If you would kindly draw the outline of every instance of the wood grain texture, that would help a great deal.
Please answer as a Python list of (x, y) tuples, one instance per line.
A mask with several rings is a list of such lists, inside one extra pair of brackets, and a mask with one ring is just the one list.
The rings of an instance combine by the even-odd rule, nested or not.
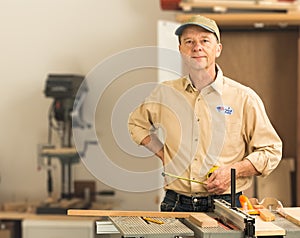
[(216, 220), (204, 213), (200, 213), (192, 215), (189, 216), (189, 220), (193, 223), (201, 227), (218, 227), (218, 222)]
[(273, 221), (275, 220), (275, 216), (272, 212), (267, 209), (259, 209), (259, 214), (262, 220), (266, 221), (267, 222)]
[(187, 218), (191, 215), (195, 214), (195, 215), (199, 213), (181, 212), (166, 212), (146, 211), (131, 211), (111, 210), (89, 210), (73, 209), (69, 209), (67, 213), (68, 215), (73, 216), (99, 216), (97, 217), (106, 216), (138, 216), (155, 217), (176, 218)]
[(286, 235), (286, 231), (282, 228), (278, 226), (271, 222), (267, 222), (262, 220), (260, 217), (256, 217), (255, 224), (255, 236), (284, 236)]

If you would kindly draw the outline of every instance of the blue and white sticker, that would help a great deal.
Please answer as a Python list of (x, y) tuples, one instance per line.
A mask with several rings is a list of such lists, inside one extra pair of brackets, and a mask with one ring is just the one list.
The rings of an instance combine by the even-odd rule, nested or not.
[(233, 113), (233, 108), (229, 107), (231, 106), (220, 105), (216, 107), (216, 109), (217, 111), (226, 115), (232, 115)]

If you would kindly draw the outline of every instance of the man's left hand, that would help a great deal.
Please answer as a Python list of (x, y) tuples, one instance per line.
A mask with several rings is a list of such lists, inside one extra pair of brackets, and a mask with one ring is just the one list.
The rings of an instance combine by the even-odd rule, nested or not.
[(206, 183), (207, 183), (206, 188), (209, 193), (216, 194), (221, 194), (225, 192), (230, 186), (231, 180), (231, 167), (225, 166), (221, 167), (220, 167), (213, 172), (207, 180)]

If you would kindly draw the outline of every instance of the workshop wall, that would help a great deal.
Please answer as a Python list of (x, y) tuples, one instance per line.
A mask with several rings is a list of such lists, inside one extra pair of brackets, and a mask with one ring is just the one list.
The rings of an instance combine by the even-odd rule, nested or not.
[[(47, 75), (51, 73), (65, 73), (86, 75), (93, 67), (106, 58), (121, 51), (135, 47), (152, 45), (156, 45), (156, 27), (158, 19), (174, 20), (175, 16), (174, 12), (161, 12), (158, 0), (118, 0), (110, 1), (88, 0), (62, 0), (58, 1), (48, 0), (41, 1), (31, 0), (0, 0), (0, 24), (1, 38), (0, 51), (1, 83), (0, 92), (1, 96), (0, 105), (1, 114), (0, 153), (0, 202), (41, 201), (47, 198), (46, 179), (46, 170), (37, 171), (37, 144), (47, 143), (48, 123), (48, 109), (53, 100), (45, 97), (43, 92)], [(120, 209), (154, 209), (156, 205), (153, 198), (157, 192), (141, 194), (135, 194), (117, 191), (117, 195), (122, 204)], [(74, 179), (94, 179), (81, 163), (73, 166)], [(56, 161), (53, 166), (57, 167), (53, 171), (55, 193), (59, 197), (60, 189), (60, 164)], [(148, 81), (156, 80), (156, 72), (145, 73), (143, 80)], [(106, 189), (105, 185), (98, 182), (98, 189)], [(140, 81), (141, 74), (130, 75)]]

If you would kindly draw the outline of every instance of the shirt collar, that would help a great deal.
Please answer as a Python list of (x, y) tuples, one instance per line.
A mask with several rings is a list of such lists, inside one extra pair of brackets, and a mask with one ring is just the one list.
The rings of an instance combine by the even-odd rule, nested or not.
[[(202, 90), (208, 90), (212, 89), (219, 93), (221, 96), (223, 89), (223, 73), (221, 69), (218, 65), (216, 65), (217, 69), (217, 76), (215, 80), (209, 85)], [(187, 75), (183, 78), (187, 79), (184, 82), (184, 86), (185, 90), (189, 90), (192, 89), (193, 91), (197, 91), (197, 90), (193, 85), (189, 76), (190, 75)]]
[(185, 90), (190, 91), (190, 90), (197, 91), (197, 90), (193, 85), (189, 76), (190, 75), (186, 75), (185, 77), (184, 75), (184, 85), (183, 85)]
[(222, 95), (223, 87), (223, 73), (221, 69), (218, 65), (216, 65), (217, 69), (217, 76), (213, 83), (208, 86), (210, 86), (221, 95)]

